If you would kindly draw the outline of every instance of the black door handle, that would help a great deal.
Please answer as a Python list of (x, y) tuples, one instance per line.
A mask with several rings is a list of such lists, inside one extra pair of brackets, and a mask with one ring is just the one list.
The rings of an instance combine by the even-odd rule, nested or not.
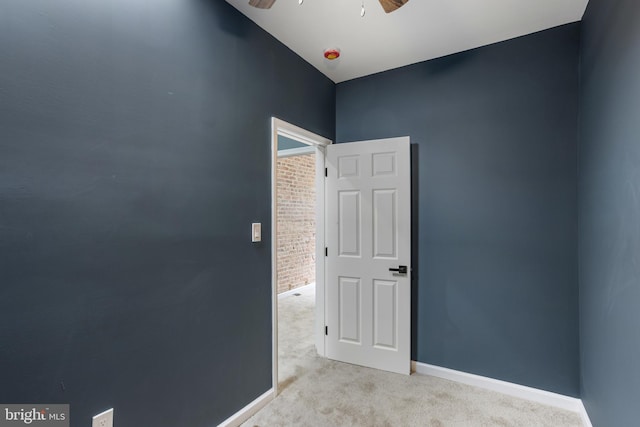
[(396, 272), (400, 274), (407, 274), (408, 271), (407, 266), (402, 266), (402, 265), (398, 267), (400, 268), (389, 268), (389, 271)]

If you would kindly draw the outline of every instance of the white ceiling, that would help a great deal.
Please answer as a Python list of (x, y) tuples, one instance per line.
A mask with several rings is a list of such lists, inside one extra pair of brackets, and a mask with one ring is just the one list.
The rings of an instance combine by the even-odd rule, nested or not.
[[(366, 14), (364, 18), (360, 18), (361, 0), (305, 0), (301, 6), (297, 0), (278, 0), (270, 10), (264, 10), (250, 7), (247, 0), (225, 0), (303, 58), (336, 83), (513, 38), (572, 22), (581, 20), (589, 0), (411, 0), (400, 9), (390, 14), (385, 13), (377, 0), (365, 0)], [(325, 49), (336, 47), (342, 51), (339, 60), (328, 61), (322, 56)]]

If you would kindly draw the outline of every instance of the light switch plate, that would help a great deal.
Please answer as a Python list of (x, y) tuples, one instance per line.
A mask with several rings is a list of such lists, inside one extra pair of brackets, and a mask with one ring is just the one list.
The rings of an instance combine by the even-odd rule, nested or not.
[(114, 409), (112, 408), (108, 410), (101, 413), (97, 415), (92, 418), (92, 427), (113, 427), (113, 423)]
[(261, 242), (261, 223), (252, 223), (252, 242)]

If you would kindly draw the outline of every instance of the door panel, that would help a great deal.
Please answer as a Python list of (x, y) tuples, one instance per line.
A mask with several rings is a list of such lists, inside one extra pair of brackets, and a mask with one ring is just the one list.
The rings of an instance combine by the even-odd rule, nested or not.
[(360, 257), (360, 237), (361, 223), (360, 200), (360, 195), (359, 191), (340, 191), (338, 196), (339, 200), (338, 206), (339, 216), (339, 252), (341, 256)]
[(326, 322), (328, 331), (325, 342), (328, 357), (337, 360), (405, 374), (410, 373), (410, 275), (389, 271), (403, 265), (410, 271), (410, 162), (409, 137), (341, 144), (327, 147), (326, 207), (327, 211), (326, 232), (327, 252), (326, 263)]
[(360, 338), (361, 334), (360, 327), (360, 279), (356, 278), (339, 277), (339, 293), (340, 315), (339, 322), (340, 340), (344, 342), (348, 342), (360, 344)]
[(397, 233), (396, 212), (397, 208), (396, 203), (396, 189), (386, 189), (384, 190), (373, 190), (373, 254), (374, 258), (378, 258), (397, 259)]
[(396, 333), (397, 315), (397, 281), (374, 280), (373, 286), (374, 292), (374, 336), (373, 345), (378, 348), (397, 350), (397, 337)]
[(373, 162), (372, 171), (373, 171), (372, 176), (396, 175), (396, 170), (395, 165), (396, 153), (377, 153), (372, 155)]
[(338, 166), (339, 164), (338, 172), (338, 176), (340, 179), (355, 178), (359, 178), (359, 164), (360, 160), (359, 156), (339, 156), (338, 159)]

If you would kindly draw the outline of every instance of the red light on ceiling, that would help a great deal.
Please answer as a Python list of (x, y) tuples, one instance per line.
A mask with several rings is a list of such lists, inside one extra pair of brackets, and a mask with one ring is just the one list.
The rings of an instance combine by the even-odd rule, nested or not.
[(328, 49), (324, 51), (324, 57), (328, 60), (334, 60), (340, 57), (340, 53), (339, 49)]

